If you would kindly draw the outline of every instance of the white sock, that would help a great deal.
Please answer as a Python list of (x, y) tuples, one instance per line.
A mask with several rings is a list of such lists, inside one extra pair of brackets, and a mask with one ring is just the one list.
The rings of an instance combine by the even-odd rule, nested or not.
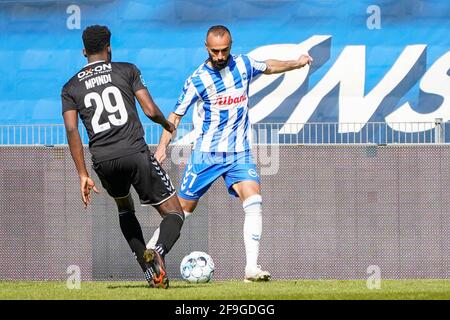
[[(156, 243), (159, 237), (160, 230), (159, 226), (154, 232), (151, 239), (148, 242), (146, 246), (147, 249), (155, 249)], [(184, 211), (185, 220), (187, 217), (193, 213), (189, 212)]]
[(243, 203), (243, 206), (245, 214), (244, 227), (244, 240), (246, 252), (246, 270), (252, 270), (256, 268), (259, 254), (259, 246), (262, 230), (262, 198), (260, 194), (249, 196)]

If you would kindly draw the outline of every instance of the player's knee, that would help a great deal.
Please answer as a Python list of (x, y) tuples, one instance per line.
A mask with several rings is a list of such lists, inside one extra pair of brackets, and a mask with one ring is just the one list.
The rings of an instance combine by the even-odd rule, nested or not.
[(249, 197), (243, 201), (243, 208), (246, 214), (261, 214), (262, 200), (262, 199), (261, 195), (257, 194), (256, 194)]
[(179, 200), (182, 208), (184, 212), (192, 213), (196, 208), (198, 203), (198, 200), (187, 200), (183, 198), (179, 197)]
[(120, 214), (124, 214), (130, 212), (134, 212), (135, 210), (134, 203), (131, 194), (128, 195), (128, 196), (114, 199), (116, 203), (119, 213)]
[(249, 206), (256, 204), (262, 204), (262, 198), (260, 194), (256, 194), (249, 197), (243, 201), (243, 207), (244, 209)]

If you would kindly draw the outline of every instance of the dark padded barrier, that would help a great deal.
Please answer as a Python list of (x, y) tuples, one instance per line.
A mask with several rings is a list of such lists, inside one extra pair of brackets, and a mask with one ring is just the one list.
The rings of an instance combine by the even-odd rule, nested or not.
[[(450, 147), (446, 145), (392, 145), (381, 147), (369, 145), (309, 146), (256, 146), (254, 152), (261, 173), (263, 204), (263, 236), (261, 242), (260, 264), (272, 273), (274, 279), (312, 278), (317, 279), (363, 279), (368, 277), (367, 268), (372, 265), (380, 266), (382, 278), (449, 278), (450, 210)], [(121, 234), (115, 204), (102, 188), (102, 195), (94, 195), (92, 205), (85, 210), (80, 200), (78, 178), (67, 146), (43, 147), (25, 147), (3, 146), (0, 150), (0, 279), (68, 279), (67, 268), (71, 265), (80, 266), (82, 280), (97, 280), (120, 279), (143, 280), (140, 269)], [(229, 197), (221, 178), (201, 200), (198, 208), (185, 224), (180, 238), (167, 258), (167, 267), (172, 278), (179, 278), (179, 264), (183, 256), (193, 250), (206, 251), (212, 256), (216, 265), (215, 279), (242, 279), (245, 257), (242, 232), (244, 216), (240, 201)], [(142, 225), (144, 236), (147, 241), (161, 220), (153, 208), (139, 206), (137, 196), (133, 189), (138, 218)], [(166, 160), (165, 167), (177, 188), (185, 165), (176, 158), (183, 152), (168, 153), (175, 161)], [(96, 184), (101, 185), (93, 172)]]

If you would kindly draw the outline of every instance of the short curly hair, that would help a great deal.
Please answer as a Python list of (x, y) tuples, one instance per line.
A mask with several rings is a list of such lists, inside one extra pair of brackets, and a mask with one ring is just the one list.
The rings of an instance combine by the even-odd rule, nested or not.
[(104, 50), (107, 45), (111, 45), (110, 44), (111, 33), (107, 26), (93, 25), (87, 27), (83, 32), (82, 37), (85, 50), (88, 55), (95, 54), (100, 52)]

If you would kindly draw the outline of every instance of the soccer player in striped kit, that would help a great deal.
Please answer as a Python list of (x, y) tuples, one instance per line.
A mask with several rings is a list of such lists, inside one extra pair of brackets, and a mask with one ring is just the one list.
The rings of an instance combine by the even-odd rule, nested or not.
[[(250, 82), (260, 73), (269, 74), (280, 73), (300, 68), (312, 62), (310, 55), (301, 55), (297, 60), (285, 61), (276, 60), (256, 61), (246, 55), (230, 55), (232, 40), (230, 31), (224, 26), (218, 25), (210, 28), (207, 33), (205, 44), (209, 57), (187, 80), (173, 112), (167, 118), (177, 127), (189, 108), (195, 105), (194, 130), (196, 134), (193, 151), (184, 172), (179, 194), (179, 198), (186, 218), (194, 211), (200, 198), (219, 177), (223, 176), (229, 193), (241, 199), (245, 215), (244, 226), (244, 238), (246, 254), (246, 264), (244, 281), (249, 282), (270, 280), (270, 273), (261, 269), (257, 262), (262, 229), (262, 198), (260, 192), (260, 180), (251, 154), (249, 136), (251, 134), (248, 113), (248, 95)], [(166, 149), (172, 138), (173, 133), (164, 131), (154, 157), (161, 163), (166, 157)], [(154, 235), (147, 245), (147, 249), (153, 247), (160, 231), (156, 230)]]

